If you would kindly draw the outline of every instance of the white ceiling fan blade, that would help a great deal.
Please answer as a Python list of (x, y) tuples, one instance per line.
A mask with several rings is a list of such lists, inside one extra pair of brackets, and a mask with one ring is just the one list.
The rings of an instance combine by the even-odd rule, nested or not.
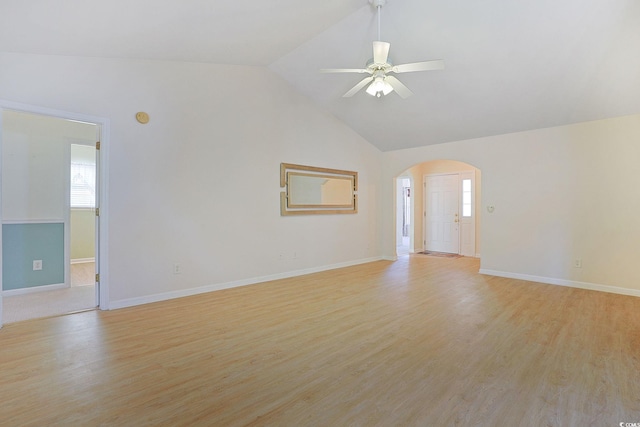
[(323, 73), (365, 73), (369, 71), (365, 69), (364, 69), (321, 69), (320, 72)]
[(371, 77), (367, 77), (362, 80), (346, 93), (342, 96), (345, 97), (351, 97), (355, 94), (374, 79), (372, 76)]
[(398, 73), (411, 72), (420, 71), (439, 70), (444, 69), (444, 60), (431, 60), (433, 61), (428, 61), (396, 65), (392, 67), (391, 71)]
[(374, 63), (379, 64), (385, 64), (387, 63), (390, 46), (390, 43), (379, 41), (373, 41), (373, 57)]
[(396, 78), (392, 76), (386, 76), (384, 81), (388, 83), (398, 94), (402, 98), (407, 98), (413, 94), (407, 87)]

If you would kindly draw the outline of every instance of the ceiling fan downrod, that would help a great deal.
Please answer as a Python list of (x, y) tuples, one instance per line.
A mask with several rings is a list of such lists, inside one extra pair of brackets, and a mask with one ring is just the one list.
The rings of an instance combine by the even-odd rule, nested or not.
[(366, 87), (366, 93), (379, 98), (394, 91), (403, 99), (412, 95), (411, 91), (393, 75), (387, 73), (400, 73), (435, 70), (440, 70), (444, 68), (444, 62), (441, 60), (434, 60), (396, 65), (392, 64), (389, 58), (390, 43), (381, 40), (381, 7), (385, 5), (388, 0), (368, 0), (371, 5), (376, 8), (378, 19), (378, 40), (373, 42), (373, 58), (366, 64), (365, 68), (337, 68), (321, 69), (320, 72), (325, 73), (366, 73), (370, 75), (365, 77), (342, 96), (348, 98), (353, 96), (358, 92)]
[(378, 39), (376, 39), (380, 41), (382, 40), (381, 35), (381, 8), (386, 4), (386, 0), (368, 0), (370, 4), (377, 9), (378, 32)]

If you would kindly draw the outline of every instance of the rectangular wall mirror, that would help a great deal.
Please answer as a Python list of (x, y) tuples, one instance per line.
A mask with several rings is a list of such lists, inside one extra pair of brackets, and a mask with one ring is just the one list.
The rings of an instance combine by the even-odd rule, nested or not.
[(326, 214), (334, 214), (357, 213), (357, 172), (308, 166), (285, 163), (281, 163), (280, 180), (280, 186), (285, 189), (281, 193), (281, 215)]

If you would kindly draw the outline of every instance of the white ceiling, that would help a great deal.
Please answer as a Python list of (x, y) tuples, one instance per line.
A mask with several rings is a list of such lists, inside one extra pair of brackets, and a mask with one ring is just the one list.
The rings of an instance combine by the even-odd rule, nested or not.
[(362, 68), (371, 56), (372, 41), (378, 37), (375, 9), (365, 0), (324, 0), (320, 2), (293, 0), (180, 0), (115, 0), (105, 1), (83, 0), (47, 1), (1, 0), (0, 5), (0, 51), (46, 54), (156, 59), (267, 66), (324, 109), (335, 115), (380, 149), (385, 151), (624, 115), (640, 113), (640, 3), (636, 0), (541, 0), (526, 2), (507, 0), (390, 0), (382, 9), (382, 39), (391, 43), (391, 58), (394, 64), (444, 58), (446, 70), (397, 75), (415, 94), (405, 100), (393, 93), (378, 100), (362, 91), (352, 98), (340, 97), (364, 77), (359, 74), (319, 74), (319, 68)]

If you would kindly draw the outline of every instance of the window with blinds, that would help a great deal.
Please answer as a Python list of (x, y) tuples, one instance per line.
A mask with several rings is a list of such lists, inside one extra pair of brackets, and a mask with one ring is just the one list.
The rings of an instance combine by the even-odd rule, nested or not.
[(96, 165), (88, 163), (79, 163), (71, 162), (71, 180), (70, 203), (71, 208), (95, 208), (95, 196), (96, 174)]

